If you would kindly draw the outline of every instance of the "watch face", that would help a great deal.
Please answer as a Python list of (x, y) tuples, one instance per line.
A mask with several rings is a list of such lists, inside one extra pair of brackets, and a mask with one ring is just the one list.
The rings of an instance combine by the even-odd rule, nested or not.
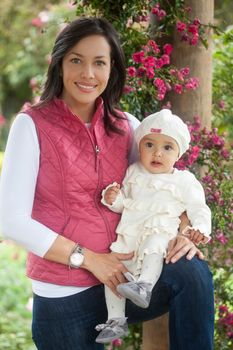
[(82, 265), (84, 258), (85, 257), (81, 254), (76, 252), (77, 253), (73, 253), (70, 258), (71, 265), (78, 267), (81, 265)]

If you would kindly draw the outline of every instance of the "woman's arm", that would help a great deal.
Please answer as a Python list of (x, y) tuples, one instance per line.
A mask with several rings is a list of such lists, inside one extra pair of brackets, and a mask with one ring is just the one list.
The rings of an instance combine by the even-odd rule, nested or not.
[(11, 128), (8, 139), (7, 146), (5, 151), (0, 184), (0, 219), (1, 233), (7, 238), (13, 240), (18, 244), (22, 246), (27, 250), (32, 252), (42, 257), (57, 237), (57, 233), (52, 231), (47, 227), (32, 219), (31, 215), (34, 199), (35, 190), (39, 166), (39, 161), (40, 153), (37, 135), (34, 123), (30, 117), (24, 114), (17, 116)]
[[(96, 253), (84, 247), (84, 261), (81, 267), (89, 271), (101, 282), (108, 286), (115, 294), (119, 296), (119, 295), (116, 291), (116, 286), (120, 283), (124, 283), (126, 280), (123, 274), (128, 271), (122, 261), (132, 259), (134, 253), (124, 254), (116, 253), (112, 253), (102, 254)], [(69, 257), (74, 248), (75, 244), (74, 242), (70, 241), (64, 237), (58, 235), (57, 239), (54, 242), (44, 257), (46, 259), (68, 265), (69, 263)]]

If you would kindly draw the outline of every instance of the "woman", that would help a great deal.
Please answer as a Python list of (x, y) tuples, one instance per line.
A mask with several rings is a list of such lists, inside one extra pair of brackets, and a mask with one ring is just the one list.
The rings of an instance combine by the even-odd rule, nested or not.
[[(39, 104), (20, 113), (13, 124), (8, 141), (2, 173), (0, 206), (2, 231), (4, 235), (20, 244), (28, 250), (27, 275), (31, 278), (34, 296), (32, 329), (33, 339), (39, 350), (74, 350), (103, 349), (103, 345), (95, 343), (96, 336), (95, 325), (106, 320), (107, 315), (102, 283), (116, 293), (116, 286), (125, 281), (123, 273), (127, 272), (122, 260), (132, 259), (133, 254), (109, 254), (109, 246), (115, 239), (115, 229), (119, 220), (119, 215), (111, 212), (100, 203), (101, 190), (114, 181), (121, 183), (129, 160), (133, 162), (134, 148), (131, 138), (132, 131), (138, 124), (135, 118), (116, 109), (124, 88), (125, 76), (124, 56), (116, 32), (106, 20), (95, 18), (83, 18), (72, 21), (58, 36), (53, 49), (46, 82)], [(130, 323), (145, 321), (170, 310), (170, 349), (212, 349), (213, 327), (213, 290), (211, 276), (202, 254), (191, 241), (182, 236), (171, 241), (161, 277), (153, 292), (150, 307), (146, 310), (142, 310), (131, 303), (127, 303), (126, 312)], [(201, 320), (196, 312), (197, 308), (202, 310)]]

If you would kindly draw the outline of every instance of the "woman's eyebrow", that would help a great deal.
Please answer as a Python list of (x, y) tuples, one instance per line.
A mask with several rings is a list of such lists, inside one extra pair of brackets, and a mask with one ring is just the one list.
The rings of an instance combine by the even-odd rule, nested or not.
[[(76, 52), (70, 52), (70, 54), (76, 55), (76, 56), (84, 58), (82, 57), (86, 57), (85, 56)], [(96, 56), (93, 58), (99, 58), (97, 59), (106, 58), (106, 56), (102, 55), (98, 55), (100, 56)]]

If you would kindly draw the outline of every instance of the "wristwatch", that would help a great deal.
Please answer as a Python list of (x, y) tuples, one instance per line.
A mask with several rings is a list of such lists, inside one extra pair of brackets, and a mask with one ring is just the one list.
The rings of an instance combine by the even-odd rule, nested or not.
[(84, 260), (84, 256), (83, 252), (84, 248), (78, 244), (77, 243), (71, 253), (70, 257), (69, 258), (69, 268), (79, 268), (82, 264)]

